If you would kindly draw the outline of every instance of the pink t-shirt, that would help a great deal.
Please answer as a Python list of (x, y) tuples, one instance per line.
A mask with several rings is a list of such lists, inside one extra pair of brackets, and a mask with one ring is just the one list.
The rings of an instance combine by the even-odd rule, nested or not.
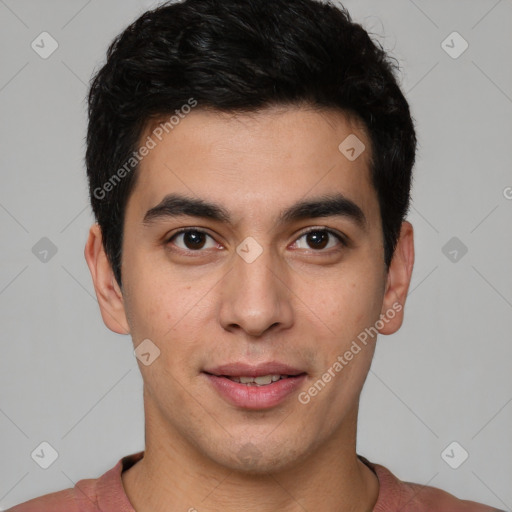
[[(5, 512), (136, 512), (129, 501), (122, 484), (121, 473), (129, 468), (143, 457), (145, 452), (141, 451), (124, 457), (111, 469), (97, 479), (82, 479), (72, 488), (42, 496), (13, 507)], [(361, 456), (360, 459), (376, 473), (381, 488), (373, 512), (392, 512), (396, 511), (411, 512), (499, 512), (497, 509), (473, 502), (459, 500), (452, 495), (435, 488), (400, 481), (388, 470), (383, 466), (371, 463)]]

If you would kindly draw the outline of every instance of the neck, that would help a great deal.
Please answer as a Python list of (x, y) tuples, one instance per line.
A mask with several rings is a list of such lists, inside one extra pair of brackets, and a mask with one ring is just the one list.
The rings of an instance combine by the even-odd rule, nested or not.
[(200, 453), (176, 433), (158, 427), (159, 423), (152, 411), (146, 410), (146, 445), (144, 458), (122, 474), (122, 481), (128, 498), (137, 512), (166, 512), (171, 509), (192, 512), (211, 512), (220, 510), (231, 512), (251, 509), (259, 512), (319, 510), (318, 504), (321, 499), (321, 510), (327, 512), (367, 512), (373, 509), (379, 492), (377, 476), (356, 456), (355, 437), (358, 410), (353, 411), (336, 436), (315, 449), (314, 453), (279, 471), (262, 474), (245, 473), (222, 466)]

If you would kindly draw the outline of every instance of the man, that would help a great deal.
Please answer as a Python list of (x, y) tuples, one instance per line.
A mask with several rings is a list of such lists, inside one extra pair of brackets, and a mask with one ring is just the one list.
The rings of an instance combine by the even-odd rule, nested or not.
[(414, 261), (413, 227), (406, 221), (416, 140), (408, 105), (395, 80), (390, 59), (342, 9), (312, 0), (188, 0), (147, 12), (115, 40), (91, 87), (86, 159), (92, 205), (97, 221), (91, 228), (85, 250), (103, 319), (109, 329), (132, 337), (144, 383), (146, 451), (127, 456), (101, 478), (79, 481), (74, 488), (48, 495), (12, 508), (12, 512), (37, 512), (290, 511), (392, 511), (483, 512), (495, 509), (456, 498), (438, 489), (400, 482), (390, 471), (356, 454), (356, 431), (359, 396), (371, 364), (377, 333), (391, 334), (400, 328)]

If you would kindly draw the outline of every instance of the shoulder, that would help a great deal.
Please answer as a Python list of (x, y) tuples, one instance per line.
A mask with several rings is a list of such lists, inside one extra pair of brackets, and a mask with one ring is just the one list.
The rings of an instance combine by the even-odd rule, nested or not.
[(26, 501), (7, 510), (6, 512), (72, 512), (97, 511), (94, 501), (90, 500), (90, 492), (94, 487), (96, 480), (92, 479), (85, 479), (78, 482), (77, 484), (84, 493), (83, 498), (91, 503), (89, 507), (84, 509), (81, 506), (81, 500), (77, 499), (76, 488), (71, 488), (48, 494)]
[(102, 511), (135, 512), (132, 507), (124, 491), (121, 476), (122, 471), (129, 468), (143, 457), (145, 451), (141, 451), (126, 456), (119, 460), (115, 466), (98, 478), (89, 478), (78, 481), (74, 487), (35, 498), (10, 508), (5, 512), (98, 512)]
[(403, 509), (418, 512), (426, 512), (434, 510), (437, 512), (499, 512), (499, 510), (476, 502), (459, 499), (453, 495), (438, 488), (414, 483), (400, 481), (385, 467), (377, 464), (369, 463), (370, 467), (374, 470), (379, 480), (380, 490), (374, 512), (380, 512)]

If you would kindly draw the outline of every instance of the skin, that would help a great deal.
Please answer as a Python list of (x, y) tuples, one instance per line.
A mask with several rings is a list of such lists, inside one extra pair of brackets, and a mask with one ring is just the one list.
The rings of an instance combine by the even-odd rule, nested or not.
[[(389, 272), (384, 265), (383, 237), (378, 202), (369, 174), (370, 142), (362, 126), (339, 112), (291, 107), (267, 109), (256, 114), (231, 115), (195, 109), (141, 161), (140, 174), (127, 206), (122, 253), (122, 289), (117, 285), (102, 246), (101, 231), (96, 224), (91, 227), (85, 251), (105, 325), (114, 332), (131, 334), (135, 348), (147, 337), (160, 349), (160, 356), (148, 367), (138, 362), (144, 383), (146, 456), (121, 476), (129, 500), (138, 512), (188, 511), (288, 511), (319, 510), (327, 512), (372, 510), (380, 487), (376, 477), (356, 456), (356, 429), (359, 397), (375, 350), (375, 337), (307, 404), (300, 403), (295, 393), (273, 409), (249, 411), (227, 403), (201, 373), (206, 367), (231, 362), (280, 361), (301, 369), (308, 374), (299, 391), (307, 391), (352, 343), (359, 334), (398, 304), (404, 306), (414, 261), (413, 227), (405, 221)], [(364, 230), (347, 217), (308, 218), (284, 224), (277, 223), (278, 213), (298, 201), (339, 191), (360, 206), (368, 221)], [(232, 216), (232, 224), (186, 216), (164, 219), (145, 227), (141, 219), (170, 192), (220, 203)], [(347, 248), (331, 235), (325, 248), (310, 243), (304, 233), (310, 227), (330, 229), (349, 238)], [(355, 161), (349, 161), (337, 148), (349, 134), (355, 134), (367, 148)], [(238, 245), (250, 235), (264, 250), (256, 260), (249, 264), (235, 252)], [(182, 236), (168, 241), (179, 228), (206, 230), (205, 245), (199, 252)], [(401, 328), (403, 308), (378, 331), (387, 335)]]

